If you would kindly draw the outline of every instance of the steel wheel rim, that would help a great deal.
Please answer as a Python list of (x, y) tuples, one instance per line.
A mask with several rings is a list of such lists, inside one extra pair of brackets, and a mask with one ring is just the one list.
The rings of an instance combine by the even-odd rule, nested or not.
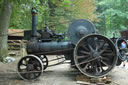
[[(77, 67), (83, 74), (91, 77), (100, 77), (105, 75), (111, 71), (114, 67), (116, 64), (118, 58), (117, 55), (116, 49), (112, 41), (107, 38), (101, 35), (95, 34), (91, 34), (89, 35), (88, 35), (82, 38), (77, 44), (74, 51), (74, 60)], [(107, 66), (106, 61), (102, 58), (106, 58), (107, 54), (106, 56), (104, 55), (105, 56), (101, 55), (104, 53), (105, 55), (105, 52), (101, 51), (103, 50), (97, 51), (100, 53), (100, 58), (97, 58), (97, 56), (99, 56), (99, 54), (95, 53), (95, 55), (97, 55), (95, 58), (90, 57), (89, 55), (93, 53), (89, 52), (84, 52), (82, 53), (86, 55), (82, 56), (84, 55), (80, 55), (80, 52), (79, 55), (77, 51), (79, 48), (80, 44), (84, 43), (86, 41), (90, 38), (93, 37), (91, 38), (95, 37), (99, 39), (100, 39), (102, 40), (98, 42), (101, 44), (101, 41), (104, 40), (105, 38), (105, 43), (109, 44), (108, 45), (108, 47), (112, 47), (111, 50), (115, 52), (112, 54), (111, 53), (111, 57), (113, 54), (113, 59), (114, 59), (111, 65), (108, 66), (107, 70), (104, 69), (107, 67), (104, 67), (103, 69), (102, 64), (106, 66)], [(86, 50), (84, 49), (88, 50), (86, 49), (91, 49), (91, 48), (89, 45), (87, 48), (86, 46), (82, 49)], [(94, 46), (93, 47), (95, 47), (95, 49), (99, 50), (99, 48), (98, 48)], [(96, 71), (94, 73), (92, 70), (92, 69)], [(89, 57), (87, 58), (84, 57), (84, 56), (88, 57), (87, 56)], [(98, 66), (102, 67), (100, 68), (100, 70)], [(80, 58), (81, 56), (81, 60), (79, 60)], [(93, 66), (97, 66), (97, 68), (95, 67)], [(103, 44), (104, 45), (105, 45), (107, 44)], [(82, 62), (84, 63), (80, 63), (81, 62)], [(102, 39), (103, 37), (104, 39)], [(90, 42), (89, 44), (90, 46)], [(103, 47), (103, 46), (100, 46), (102, 47)], [(85, 61), (86, 59), (86, 63)], [(83, 66), (81, 65), (83, 64)], [(89, 71), (90, 69), (90, 73)], [(92, 43), (91, 45), (92, 46)], [(109, 52), (108, 53), (109, 55)], [(83, 57), (83, 60), (82, 58)]]
[(17, 67), (18, 73), (21, 78), (25, 80), (33, 80), (38, 78), (38, 76), (39, 78), (42, 72), (42, 68), (43, 69), (42, 63), (38, 57), (33, 55), (29, 55), (27, 56), (26, 56), (22, 58), (21, 59), (18, 63)]

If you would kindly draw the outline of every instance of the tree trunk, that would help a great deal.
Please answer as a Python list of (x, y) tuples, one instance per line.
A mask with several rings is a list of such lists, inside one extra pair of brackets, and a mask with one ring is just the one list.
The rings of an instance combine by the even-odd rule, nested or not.
[(12, 12), (12, 7), (13, 3), (11, 2), (9, 1), (11, 0), (3, 0), (2, 9), (0, 16), (0, 61), (3, 61), (3, 57), (7, 56), (8, 54), (8, 49), (7, 42), (8, 36), (7, 33), (8, 35), (8, 31), (10, 20), (10, 19)]
[(52, 0), (48, 0), (48, 4), (50, 11), (50, 16), (54, 16), (54, 14), (56, 6), (53, 2), (52, 4)]

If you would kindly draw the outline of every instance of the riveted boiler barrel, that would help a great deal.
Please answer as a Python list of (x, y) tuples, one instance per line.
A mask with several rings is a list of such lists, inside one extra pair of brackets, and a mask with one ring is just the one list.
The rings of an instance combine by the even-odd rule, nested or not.
[(63, 51), (68, 51), (73, 50), (74, 47), (73, 46), (71, 42), (59, 42), (55, 41), (49, 42), (42, 42), (34, 41), (30, 42), (30, 40), (27, 44), (27, 51), (30, 55), (32, 53), (33, 54), (38, 53), (43, 54), (48, 53), (52, 53), (50, 54), (57, 52), (59, 53), (60, 50), (60, 52)]

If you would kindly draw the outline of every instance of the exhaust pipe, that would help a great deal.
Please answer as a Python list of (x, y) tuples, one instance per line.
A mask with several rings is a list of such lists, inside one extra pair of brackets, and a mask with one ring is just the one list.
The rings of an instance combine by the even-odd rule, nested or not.
[(36, 27), (37, 23), (37, 10), (33, 8), (32, 9), (31, 11), (32, 15), (32, 38), (36, 38), (38, 35)]

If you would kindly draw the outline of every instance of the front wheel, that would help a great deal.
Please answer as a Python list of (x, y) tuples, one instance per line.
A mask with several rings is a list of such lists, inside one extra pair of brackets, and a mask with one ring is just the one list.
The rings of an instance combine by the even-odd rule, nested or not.
[(43, 66), (42, 62), (37, 56), (33, 55), (29, 55), (27, 56), (26, 56), (20, 59), (20, 61), (18, 63), (17, 67), (18, 73), (21, 78), (25, 80), (33, 80), (39, 78), (37, 77), (41, 77), (40, 76), (43, 71)]

